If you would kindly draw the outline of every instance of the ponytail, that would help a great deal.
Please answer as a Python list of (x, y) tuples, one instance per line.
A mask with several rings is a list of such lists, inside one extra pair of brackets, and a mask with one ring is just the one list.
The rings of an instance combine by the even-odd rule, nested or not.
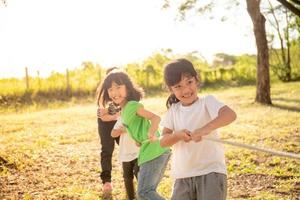
[(179, 98), (178, 100), (175, 95), (172, 93), (168, 98), (166, 102), (167, 109), (168, 108), (170, 108), (172, 104), (179, 102)]

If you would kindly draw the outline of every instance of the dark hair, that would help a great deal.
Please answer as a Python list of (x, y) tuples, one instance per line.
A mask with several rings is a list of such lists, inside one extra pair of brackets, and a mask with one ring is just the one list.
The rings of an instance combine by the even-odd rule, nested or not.
[[(196, 71), (192, 63), (186, 59), (182, 58), (173, 61), (167, 64), (164, 69), (164, 80), (166, 85), (170, 88), (170, 87), (175, 85), (181, 81), (183, 75), (195, 77), (198, 82), (199, 80), (199, 79)], [(166, 104), (167, 108), (168, 108), (174, 103), (180, 102), (179, 101), (174, 94), (171, 94), (168, 98)]]
[(108, 94), (108, 90), (112, 85), (113, 81), (114, 82), (119, 85), (125, 85), (127, 94), (127, 98), (126, 96), (127, 101), (132, 101), (130, 100), (139, 101), (143, 96), (143, 90), (134, 84), (126, 72), (118, 71), (112, 70), (114, 71), (109, 72), (103, 81), (100, 88), (98, 95), (97, 101), (98, 105), (100, 104), (100, 100), (103, 102), (101, 102), (104, 107), (110, 101), (112, 101), (109, 96)]
[[(102, 86), (101, 82), (99, 83), (98, 84), (96, 91), (96, 100), (98, 107), (100, 104), (100, 97), (101, 99), (100, 95), (100, 91)], [(114, 70), (118, 70), (120, 68), (116, 67), (111, 67), (107, 69), (105, 73), (107, 75)]]
[(113, 71), (114, 70), (118, 70), (120, 68), (116, 67), (111, 67), (106, 70), (106, 75)]

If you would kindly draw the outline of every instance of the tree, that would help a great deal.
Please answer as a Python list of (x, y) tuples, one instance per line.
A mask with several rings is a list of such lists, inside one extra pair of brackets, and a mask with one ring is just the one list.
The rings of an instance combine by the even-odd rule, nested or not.
[(256, 96), (255, 100), (258, 102), (266, 104), (272, 104), (270, 96), (270, 88), (269, 65), (269, 59), (268, 44), (266, 35), (265, 24), (266, 19), (265, 18), (262, 14), (260, 10), (260, 0), (246, 0), (247, 6), (247, 10), (252, 20), (257, 49), (257, 81)]
[[(256, 94), (255, 101), (265, 104), (272, 104), (270, 94), (270, 89), (269, 66), (269, 58), (267, 38), (266, 39), (265, 21), (266, 21), (260, 10), (260, 0), (246, 0), (247, 6), (247, 10), (252, 20), (257, 49), (257, 81)], [(180, 14), (184, 15), (188, 10), (194, 9), (201, 14), (211, 10), (214, 5), (214, 0), (209, 1), (207, 4), (198, 6), (200, 1), (194, 0), (184, 0), (178, 8)], [(164, 8), (167, 8), (169, 5), (169, 1), (165, 0)], [(236, 4), (240, 4), (237, 1)]]
[(285, 0), (276, 0), (279, 2), (285, 7), (299, 17), (300, 17), (300, 0), (293, 0), (289, 1)]

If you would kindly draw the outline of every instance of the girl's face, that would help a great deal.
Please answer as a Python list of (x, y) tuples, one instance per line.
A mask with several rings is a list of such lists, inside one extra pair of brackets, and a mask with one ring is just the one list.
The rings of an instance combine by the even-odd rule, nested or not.
[(125, 85), (119, 85), (114, 82), (112, 82), (112, 84), (110, 88), (108, 90), (108, 94), (110, 98), (114, 103), (119, 105), (121, 106), (125, 105), (127, 101), (126, 96), (127, 98), (126, 87)]
[(197, 99), (198, 98), (197, 93), (197, 84), (198, 82), (195, 77), (183, 75), (180, 82), (179, 82), (173, 86), (170, 87), (171, 92), (174, 93), (174, 94), (178, 100), (180, 100), (183, 106), (188, 106), (194, 103)]

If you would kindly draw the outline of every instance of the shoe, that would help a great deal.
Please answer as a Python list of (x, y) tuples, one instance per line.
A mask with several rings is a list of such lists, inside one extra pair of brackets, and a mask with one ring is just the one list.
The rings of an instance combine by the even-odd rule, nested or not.
[(105, 182), (103, 185), (103, 192), (107, 194), (107, 193), (111, 193), (113, 188), (112, 189), (112, 184), (109, 182)]

